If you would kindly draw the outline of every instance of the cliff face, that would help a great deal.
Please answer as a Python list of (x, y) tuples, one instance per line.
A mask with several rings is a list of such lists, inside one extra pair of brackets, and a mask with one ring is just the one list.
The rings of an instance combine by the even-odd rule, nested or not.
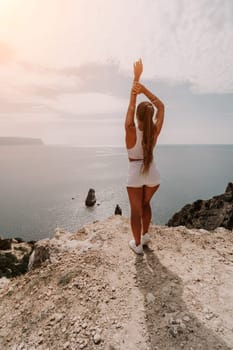
[(189, 228), (203, 228), (207, 230), (212, 230), (218, 227), (223, 227), (232, 230), (233, 228), (233, 183), (228, 183), (228, 184), (224, 193), (207, 200), (198, 200), (191, 204), (186, 205), (178, 212), (174, 214), (172, 218), (168, 222), (168, 226), (176, 226), (183, 225)]
[(151, 225), (150, 230), (152, 241), (149, 248), (145, 248), (143, 257), (135, 255), (127, 245), (131, 236), (129, 219), (121, 216), (111, 216), (105, 220), (87, 224), (74, 234), (57, 229), (54, 238), (37, 242), (37, 259), (31, 259), (31, 270), (25, 274), (12, 279), (9, 283), (2, 281), (0, 296), (0, 349), (52, 349), (163, 350), (193, 349), (210, 350), (220, 349), (229, 350), (233, 348), (233, 300), (232, 296), (233, 278), (232, 232), (221, 228), (210, 232), (203, 230), (193, 230), (180, 226), (175, 228)]
[(38, 138), (20, 137), (0, 137), (0, 146), (3, 145), (42, 145), (44, 144), (42, 140)]

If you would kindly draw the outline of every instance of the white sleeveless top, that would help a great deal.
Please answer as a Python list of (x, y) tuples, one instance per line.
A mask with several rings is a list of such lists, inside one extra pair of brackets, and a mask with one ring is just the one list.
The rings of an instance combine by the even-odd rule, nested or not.
[(136, 142), (134, 146), (132, 148), (128, 149), (127, 148), (128, 156), (129, 158), (136, 159), (142, 159), (144, 158), (143, 153), (142, 143), (143, 131), (141, 130), (136, 126)]

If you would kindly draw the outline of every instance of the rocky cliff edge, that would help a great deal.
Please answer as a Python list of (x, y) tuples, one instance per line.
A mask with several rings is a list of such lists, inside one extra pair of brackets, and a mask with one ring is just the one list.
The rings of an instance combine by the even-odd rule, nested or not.
[(37, 242), (37, 250), (43, 252), (30, 260), (31, 268), (27, 273), (9, 280), (1, 278), (0, 295), (0, 349), (24, 350), (63, 349), (152, 350), (174, 350), (178, 349), (197, 350), (233, 349), (233, 267), (232, 232), (220, 227), (211, 232), (200, 229), (188, 229), (182, 226), (174, 227), (151, 225), (150, 232), (152, 239), (149, 248), (144, 248), (144, 256), (137, 256), (129, 249), (128, 244), (131, 234), (129, 219), (121, 216), (111, 216), (105, 220), (87, 224), (77, 232), (71, 233), (57, 229), (52, 240), (42, 240)]

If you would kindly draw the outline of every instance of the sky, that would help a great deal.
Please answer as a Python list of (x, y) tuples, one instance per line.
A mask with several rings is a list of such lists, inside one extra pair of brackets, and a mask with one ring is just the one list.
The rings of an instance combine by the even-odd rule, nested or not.
[[(233, 0), (92, 0), (88, 1), (80, 0), (0, 0), (0, 136), (40, 137), (46, 144), (62, 144), (82, 146), (124, 146), (125, 138), (124, 124), (133, 78), (133, 62), (142, 57), (144, 70), (141, 79), (142, 83), (165, 103), (165, 119), (159, 140), (159, 144), (233, 144)], [(140, 93), (137, 102), (148, 99)]]

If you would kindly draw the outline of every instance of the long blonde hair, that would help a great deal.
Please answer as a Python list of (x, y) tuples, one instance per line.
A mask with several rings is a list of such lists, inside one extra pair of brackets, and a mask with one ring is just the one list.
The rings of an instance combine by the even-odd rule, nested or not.
[(142, 101), (137, 107), (136, 114), (139, 121), (142, 122), (143, 126), (143, 131), (142, 144), (144, 160), (141, 168), (141, 172), (144, 173), (148, 172), (151, 163), (153, 159), (154, 136), (155, 132), (155, 125), (153, 121), (154, 109), (153, 105), (150, 102), (146, 101)]

